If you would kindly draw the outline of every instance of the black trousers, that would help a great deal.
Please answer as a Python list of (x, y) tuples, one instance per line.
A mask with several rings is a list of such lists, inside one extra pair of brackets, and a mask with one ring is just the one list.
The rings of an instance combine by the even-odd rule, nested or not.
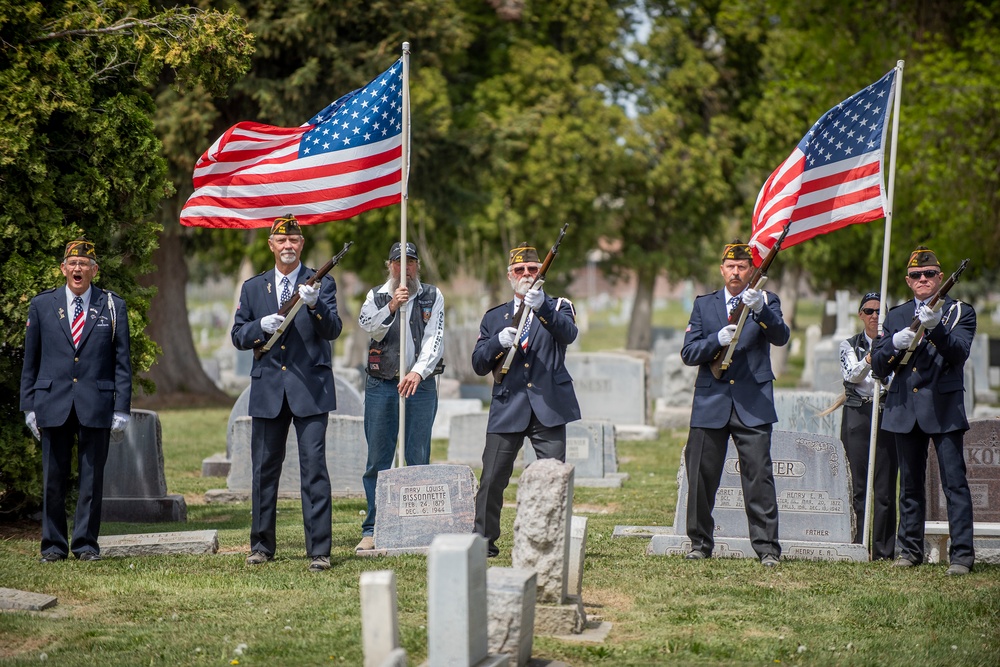
[(488, 542), (488, 555), (495, 556), (499, 553), (496, 542), (500, 535), (500, 519), (504, 492), (509, 483), (516, 458), (527, 436), (530, 440), (538, 460), (545, 459), (556, 459), (565, 463), (566, 426), (544, 427), (533, 414), (526, 431), (516, 433), (487, 433), (483, 459), (483, 465), (479, 488), (476, 499), (474, 532), (484, 536)]
[(286, 399), (277, 417), (271, 418), (253, 417), (251, 443), (252, 475), (252, 520), (250, 540), (251, 549), (273, 556), (276, 548), (276, 522), (278, 485), (286, 449), (286, 440), (290, 424), (294, 423), (297, 435), (300, 470), (301, 498), (307, 556), (330, 556), (332, 537), (331, 485), (326, 462), (326, 435), (328, 413), (299, 417), (293, 416)]
[(778, 513), (770, 450), (772, 425), (744, 426), (733, 408), (727, 426), (716, 429), (691, 427), (684, 455), (688, 478), (687, 533), (693, 549), (711, 557), (714, 546), (714, 523), (713, 513), (716, 496), (721, 480), (729, 437), (733, 438), (739, 458), (742, 488), (751, 544), (759, 558), (768, 555), (780, 557), (781, 549), (778, 540)]
[(933, 440), (938, 461), (942, 487), (946, 501), (950, 538), (949, 557), (950, 563), (972, 567), (974, 562), (973, 529), (973, 508), (970, 488), (968, 484), (963, 448), (963, 431), (956, 431), (940, 434), (926, 434), (918, 427), (906, 434), (896, 433), (895, 439), (899, 461), (900, 481), (900, 516), (898, 532), (900, 556), (915, 563), (923, 562), (926, 509), (926, 465), (929, 441)]
[(41, 428), (41, 438), (43, 465), (43, 518), (41, 548), (41, 554), (66, 557), (70, 551), (66, 514), (66, 499), (72, 467), (72, 450), (76, 438), (79, 482), (79, 491), (74, 520), (72, 551), (77, 557), (87, 551), (99, 554), (100, 550), (98, 542), (102, 507), (104, 470), (108, 455), (110, 429), (90, 428), (81, 426), (74, 407), (66, 422), (60, 426)]
[[(894, 435), (879, 428), (876, 439), (876, 449), (873, 479), (873, 496), (871, 556), (872, 560), (893, 559), (895, 554), (896, 532), (896, 487), (898, 464)], [(858, 407), (844, 406), (842, 421), (841, 438), (850, 467), (852, 479), (852, 504), (856, 519), (854, 542), (859, 544), (863, 542), (865, 504), (866, 500), (872, 406), (870, 402)]]

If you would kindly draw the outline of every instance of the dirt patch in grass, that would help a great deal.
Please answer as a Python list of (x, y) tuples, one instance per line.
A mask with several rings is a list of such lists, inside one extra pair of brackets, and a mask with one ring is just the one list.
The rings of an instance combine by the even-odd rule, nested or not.
[(578, 504), (574, 503), (573, 510), (575, 513), (604, 515), (617, 513), (620, 508), (620, 503), (613, 503), (606, 505), (584, 504)]
[(25, 540), (41, 540), (41, 524), (40, 522), (23, 519), (9, 522), (0, 522), (0, 539)]

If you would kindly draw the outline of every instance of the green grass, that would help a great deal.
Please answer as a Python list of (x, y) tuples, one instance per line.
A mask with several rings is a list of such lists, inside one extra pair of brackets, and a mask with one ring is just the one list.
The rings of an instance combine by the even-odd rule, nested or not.
[[(205, 505), (203, 491), (224, 486), (224, 478), (200, 478), (200, 459), (224, 449), (227, 410), (193, 410), (161, 412), (169, 492), (184, 493), (189, 503), (187, 524), (104, 524), (103, 534), (218, 529), (221, 553), (204, 556), (113, 558), (90, 564), (69, 561), (49, 566), (37, 563), (38, 529), (16, 531), (0, 524), (0, 586), (57, 595), (60, 604), (45, 613), (0, 613), (0, 665), (36, 665), (44, 652), (49, 665), (232, 665), (361, 665), (362, 659), (358, 583), (362, 571), (391, 568), (396, 572), (401, 639), (412, 666), (426, 659), (426, 561), (416, 556), (374, 560), (353, 557), (359, 534), (363, 500), (336, 500), (333, 506), (333, 570), (322, 574), (308, 574), (299, 503), (279, 503), (277, 560), (251, 570), (245, 565), (250, 515), (249, 504)], [(856, 665), (996, 665), (1000, 647), (1000, 566), (980, 565), (965, 578), (945, 578), (943, 564), (901, 571), (886, 565), (786, 561), (773, 573), (751, 560), (686, 561), (677, 557), (646, 557), (644, 540), (610, 538), (615, 525), (672, 525), (676, 498), (676, 473), (684, 437), (683, 431), (663, 434), (656, 442), (619, 442), (620, 468), (632, 476), (621, 489), (575, 489), (575, 511), (590, 518), (582, 598), (589, 614), (614, 624), (606, 643), (589, 646), (536, 636), (533, 656), (574, 665), (743, 664)], [(509, 566), (513, 509), (504, 510), (501, 554), (491, 565)], [(436, 441), (431, 458), (443, 461), (446, 443)], [(513, 504), (517, 487), (511, 487), (506, 499)], [(249, 646), (242, 656), (234, 652), (240, 643)]]

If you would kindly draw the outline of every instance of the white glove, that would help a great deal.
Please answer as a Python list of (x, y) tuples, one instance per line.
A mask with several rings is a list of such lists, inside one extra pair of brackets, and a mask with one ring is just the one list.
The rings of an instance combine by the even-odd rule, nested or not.
[(935, 310), (926, 305), (922, 305), (918, 308), (917, 317), (928, 332), (939, 324), (942, 318), (942, 310)]
[(298, 293), (300, 298), (306, 306), (311, 308), (315, 306), (318, 300), (319, 292), (319, 288), (305, 284), (301, 284), (298, 289)]
[(264, 316), (261, 322), (261, 326), (264, 332), (268, 334), (273, 334), (279, 327), (284, 320), (286, 316), (275, 314)]
[(130, 419), (130, 415), (129, 413), (114, 411), (111, 429), (114, 434), (122, 433), (126, 427)]
[(36, 423), (36, 416), (34, 411), (29, 411), (25, 413), (26, 423), (35, 438), (40, 441), (40, 433)]
[(730, 324), (721, 329), (717, 334), (719, 344), (724, 347), (728, 345), (732, 342), (737, 326), (734, 324)]
[(916, 335), (914, 331), (908, 328), (905, 328), (893, 334), (892, 341), (893, 345), (896, 350), (904, 350), (908, 348), (914, 339)]
[(524, 301), (533, 311), (537, 311), (545, 300), (545, 295), (542, 289), (534, 289), (528, 290), (524, 297)]
[(513, 345), (517, 334), (517, 329), (514, 327), (507, 327), (499, 332), (498, 337), (500, 343), (503, 348), (508, 348)]
[(742, 293), (742, 302), (756, 314), (760, 313), (764, 305), (763, 292), (749, 287)]

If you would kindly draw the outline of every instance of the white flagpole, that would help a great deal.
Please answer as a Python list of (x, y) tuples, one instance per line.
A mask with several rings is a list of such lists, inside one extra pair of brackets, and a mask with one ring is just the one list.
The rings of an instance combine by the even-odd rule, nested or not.
[[(890, 161), (887, 192), (887, 206), (884, 229), (884, 241), (880, 290), (881, 295), (877, 337), (882, 335), (884, 322), (888, 309), (887, 287), (889, 264), (889, 255), (893, 210), (894, 185), (897, 151), (898, 124), (899, 118), (904, 60), (898, 60), (896, 67), (897, 72), (894, 87), (893, 113), (890, 148)], [(873, 488), (876, 448), (880, 417), (879, 410), (882, 385), (876, 378), (873, 395), (866, 490), (863, 542), (864, 549), (869, 550), (873, 513)], [(893, 491), (895, 488), (895, 480), (892, 480)], [(895, 502), (895, 498), (890, 498), (890, 503)]]
[[(401, 171), (400, 272), (400, 281), (404, 286), (407, 282), (407, 210), (410, 132), (409, 81), (409, 66), (410, 46), (408, 41), (402, 43), (402, 126)], [(401, 382), (407, 373), (407, 343), (409, 335), (409, 323), (410, 303), (408, 300), (399, 311), (400, 356), (399, 369), (399, 378)], [(401, 394), (399, 398), (396, 468), (405, 466), (406, 400)]]

